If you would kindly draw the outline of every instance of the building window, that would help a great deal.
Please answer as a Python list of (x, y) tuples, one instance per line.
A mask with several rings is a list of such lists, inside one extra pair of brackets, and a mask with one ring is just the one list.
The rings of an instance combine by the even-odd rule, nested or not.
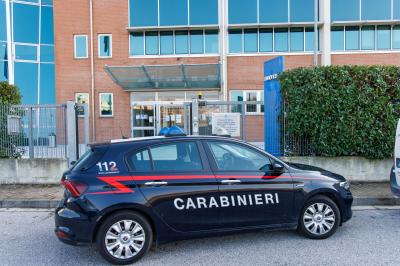
[(361, 13), (361, 19), (364, 20), (390, 20), (391, 18), (391, 0), (361, 0), (361, 8), (362, 6)]
[[(230, 90), (230, 101), (236, 102), (240, 102), (245, 101), (245, 102), (254, 101), (263, 101), (264, 99), (263, 95), (264, 91), (262, 90)], [(246, 104), (245, 111), (248, 114), (260, 114), (264, 112), (264, 105), (262, 104)], [(241, 105), (236, 105), (232, 104), (231, 107), (231, 112), (242, 112)]]
[(286, 28), (278, 28), (276, 29), (275, 30), (275, 35), (274, 33), (275, 39), (274, 45), (276, 53), (277, 52), (286, 52), (289, 50), (288, 47), (288, 29)]
[(391, 25), (369, 25), (367, 26), (362, 26), (360, 31), (360, 26), (350, 26), (332, 27), (331, 32), (331, 45), (332, 51), (345, 51), (374, 50), (392, 50), (399, 49), (399, 42), (398, 37), (400, 25), (396, 25), (392, 27)]
[(232, 53), (242, 53), (242, 46), (243, 42), (242, 37), (242, 29), (238, 30), (234, 29), (236, 30), (229, 30), (229, 52)]
[(132, 32), (130, 35), (130, 56), (157, 55), (192, 54), (217, 54), (219, 50), (219, 43), (218, 30), (198, 30), (186, 31), (178, 30), (176, 31), (160, 31)]
[(288, 22), (288, 1), (263, 0), (259, 0), (259, 22), (262, 23), (283, 23)]
[(345, 39), (346, 37), (345, 46), (346, 50), (358, 50), (360, 49), (360, 45), (359, 40), (360, 39), (359, 34), (359, 27), (357, 26), (349, 26), (351, 27), (346, 27), (345, 32)]
[(17, 61), (38, 62), (38, 45), (30, 45), (16, 44), (14, 45), (15, 55), (15, 60)]
[(314, 21), (314, 0), (290, 0), (290, 21), (293, 22), (309, 22)]
[(101, 93), (99, 94), (100, 110), (100, 116), (103, 117), (112, 117), (113, 115), (113, 94), (111, 93)]
[(393, 0), (393, 18), (397, 20), (400, 20), (400, 0)]
[(188, 25), (188, 1), (186, 0), (159, 0), (159, 25), (162, 26), (169, 26)]
[(98, 57), (101, 58), (111, 58), (112, 56), (112, 35), (110, 34), (99, 34), (98, 37)]
[(7, 41), (7, 32), (6, 14), (6, 6), (5, 1), (0, 1), (0, 15), (1, 13), (0, 20), (0, 41)]
[(290, 31), (290, 47), (291, 51), (304, 51), (304, 28), (291, 28)]
[(245, 29), (244, 32), (244, 52), (258, 52), (258, 33), (257, 29)]
[(36, 5), (31, 5), (19, 3), (13, 3), (12, 10), (13, 8), (13, 36), (15, 42), (26, 43), (35, 43), (35, 44), (39, 43), (39, 11), (40, 7)]
[[(76, 93), (75, 96), (75, 101), (76, 103), (81, 105), (85, 104), (89, 105), (89, 93)], [(85, 115), (84, 111), (84, 107), (82, 106), (78, 106), (77, 112), (78, 116), (83, 116)]]
[(77, 59), (81, 59), (88, 58), (88, 39), (87, 35), (74, 35), (74, 57)]
[(273, 29), (260, 29), (259, 32), (259, 48), (260, 52), (272, 52), (273, 50)]
[(334, 21), (352, 21), (359, 20), (360, 18), (360, 0), (331, 0), (331, 20)]
[(218, 24), (218, 0), (189, 0), (189, 7), (190, 11), (189, 15), (190, 21), (190, 25), (203, 25)]
[(361, 29), (361, 49), (364, 50), (374, 50), (375, 48), (375, 26), (363, 26)]
[(158, 24), (158, 0), (129, 0), (129, 4), (130, 24), (131, 27), (136, 27), (157, 26)]
[(238, 24), (253, 23), (257, 23), (257, 0), (228, 0), (228, 8), (229, 12), (228, 16), (229, 24)]

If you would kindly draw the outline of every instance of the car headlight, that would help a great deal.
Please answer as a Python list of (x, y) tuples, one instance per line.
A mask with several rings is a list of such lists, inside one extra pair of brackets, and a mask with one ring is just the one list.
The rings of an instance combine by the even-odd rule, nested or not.
[(350, 182), (348, 181), (344, 181), (339, 183), (340, 187), (344, 188), (345, 190), (349, 190), (350, 188)]

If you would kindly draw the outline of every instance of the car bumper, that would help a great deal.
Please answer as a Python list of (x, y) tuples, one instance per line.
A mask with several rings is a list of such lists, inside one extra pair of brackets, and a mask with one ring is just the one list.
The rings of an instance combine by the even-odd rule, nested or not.
[(67, 244), (73, 245), (77, 245), (83, 243), (90, 243), (92, 240), (92, 232), (93, 226), (88, 216), (77, 211), (67, 207), (62, 201), (55, 211), (55, 227), (54, 231), (59, 240)]
[(398, 182), (397, 184), (396, 176), (394, 170), (394, 168), (391, 169), (390, 180), (391, 186), (391, 190), (394, 196), (399, 197), (400, 197), (400, 185)]
[(353, 198), (352, 193), (349, 191), (346, 191), (342, 192), (342, 202), (341, 206), (342, 214), (342, 223), (344, 223), (351, 219), (353, 214), (352, 212), (352, 208)]

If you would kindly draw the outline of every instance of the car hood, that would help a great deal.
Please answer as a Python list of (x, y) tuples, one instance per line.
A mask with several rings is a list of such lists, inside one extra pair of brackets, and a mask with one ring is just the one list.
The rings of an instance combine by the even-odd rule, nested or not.
[(291, 167), (297, 170), (305, 171), (310, 172), (317, 172), (322, 175), (335, 179), (339, 181), (346, 181), (346, 180), (343, 176), (329, 171), (319, 167), (303, 164), (287, 162), (284, 163), (288, 164)]

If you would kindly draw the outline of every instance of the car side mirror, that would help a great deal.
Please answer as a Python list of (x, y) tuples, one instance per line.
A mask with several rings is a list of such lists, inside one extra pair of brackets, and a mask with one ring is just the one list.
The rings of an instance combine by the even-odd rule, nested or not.
[(272, 167), (273, 169), (273, 171), (278, 172), (283, 172), (285, 168), (284, 167), (281, 163), (277, 162), (274, 162)]

